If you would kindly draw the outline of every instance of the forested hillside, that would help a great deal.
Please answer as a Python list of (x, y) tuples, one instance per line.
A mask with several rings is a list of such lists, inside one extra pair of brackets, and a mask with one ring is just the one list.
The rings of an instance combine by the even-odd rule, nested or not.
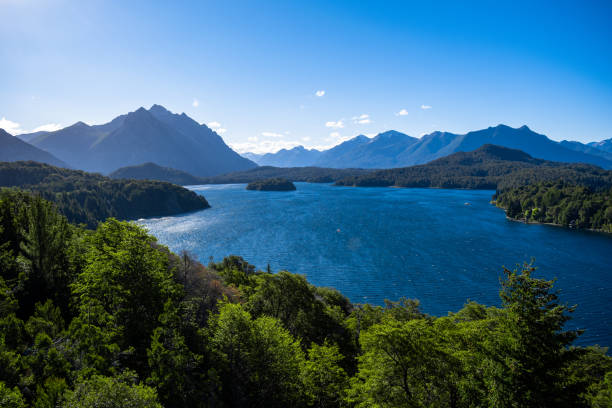
[(522, 151), (493, 145), (485, 145), (473, 151), (455, 153), (423, 165), (376, 171), (358, 176), (348, 177), (337, 181), (335, 185), (352, 186), (386, 186), (485, 189), (505, 189), (525, 185), (529, 183), (562, 179), (574, 183), (599, 188), (606, 188), (612, 185), (612, 171), (602, 169), (593, 165), (552, 162), (534, 158)]
[[(186, 252), (177, 255), (160, 245), (139, 226), (110, 218), (94, 231), (71, 225), (48, 201), (19, 191), (0, 191), (0, 401), (3, 407), (489, 407), (609, 407), (612, 390), (612, 359), (599, 347), (571, 347), (579, 332), (563, 329), (573, 310), (559, 299), (551, 281), (543, 280), (530, 264), (502, 272), (499, 307), (468, 302), (463, 309), (438, 318), (422, 313), (418, 301), (403, 299), (380, 306), (354, 304), (334, 289), (314, 287), (302, 276), (282, 271), (276, 274), (257, 270), (241, 258), (233, 256), (205, 267)], [(544, 271), (550, 277), (559, 271)]]
[(109, 177), (116, 179), (128, 179), (164, 181), (179, 185), (189, 185), (202, 184), (202, 178), (194, 176), (186, 172), (167, 167), (160, 166), (154, 163), (149, 162), (138, 165), (122, 167), (109, 174)]
[(83, 223), (90, 227), (95, 227), (98, 222), (110, 217), (121, 219), (135, 219), (156, 216), (165, 216), (208, 208), (208, 204), (204, 197), (182, 187), (165, 182), (142, 180), (116, 180), (97, 174), (65, 169), (35, 162), (0, 163), (0, 187), (14, 187), (34, 192), (55, 203), (60, 212), (72, 222)]
[(591, 229), (612, 233), (612, 186), (608, 189), (595, 189), (584, 185), (574, 184), (564, 181), (544, 182), (531, 184), (511, 189), (503, 190), (494, 197), (497, 206), (505, 209), (508, 217), (529, 222), (551, 223), (572, 228)]
[(314, 167), (294, 167), (286, 168), (266, 166), (262, 166), (253, 169), (206, 178), (202, 178), (202, 184), (209, 184), (248, 183), (255, 181), (272, 178), (285, 178), (291, 181), (298, 182), (302, 182), (329, 183), (349, 177), (355, 177), (369, 173), (373, 170), (359, 169), (341, 169)]

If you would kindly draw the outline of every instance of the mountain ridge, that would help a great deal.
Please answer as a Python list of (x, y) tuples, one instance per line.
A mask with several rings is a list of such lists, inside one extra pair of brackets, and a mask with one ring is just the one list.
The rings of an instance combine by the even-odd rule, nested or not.
[(209, 176), (256, 167), (255, 163), (242, 157), (228, 146), (218, 134), (203, 124), (198, 123), (183, 113), (179, 115), (169, 111), (162, 106), (155, 104), (148, 110), (143, 107), (118, 117), (102, 125), (88, 125), (81, 121), (57, 131), (20, 135), (23, 140), (30, 140), (33, 145), (48, 151), (77, 168), (89, 171), (108, 173), (121, 167), (150, 162), (188, 172), (197, 176)]
[(12, 135), (3, 129), (0, 129), (0, 162), (32, 161), (36, 161), (63, 168), (68, 168), (69, 165), (45, 150), (36, 147), (24, 141), (17, 137)]
[[(437, 131), (415, 138), (396, 131), (383, 132), (372, 138), (360, 135), (327, 150), (321, 151), (314, 161), (302, 161), (299, 165), (318, 166), (336, 168), (350, 167), (361, 168), (397, 168), (426, 163), (459, 151), (471, 151), (485, 144), (493, 144), (525, 151), (533, 156), (548, 160), (575, 163), (582, 162), (597, 165), (606, 168), (612, 168), (612, 156), (598, 147), (575, 142), (557, 142), (550, 139), (545, 135), (535, 132), (525, 125), (516, 128), (501, 124), (461, 134)], [(288, 168), (299, 164), (286, 160), (282, 160), (278, 164)], [(266, 154), (267, 162), (274, 161), (274, 154)], [(257, 161), (257, 157), (252, 156)]]

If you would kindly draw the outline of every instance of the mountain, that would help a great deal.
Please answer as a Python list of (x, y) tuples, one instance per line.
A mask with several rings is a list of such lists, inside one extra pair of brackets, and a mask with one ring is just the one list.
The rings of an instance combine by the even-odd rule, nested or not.
[(118, 179), (154, 180), (164, 181), (179, 185), (189, 185), (202, 184), (203, 179), (192, 175), (186, 172), (166, 167), (160, 166), (154, 163), (149, 162), (140, 165), (123, 167), (116, 170), (109, 174), (109, 178)]
[[(581, 162), (593, 164), (606, 168), (612, 168), (612, 158), (600, 147), (582, 145), (577, 142), (556, 142), (541, 134), (534, 132), (526, 126), (514, 128), (501, 124), (497, 126), (461, 134), (437, 131), (423, 136), (419, 139), (394, 131), (384, 132), (371, 139), (361, 135), (320, 153), (320, 157), (309, 165), (338, 168), (352, 167), (357, 168), (395, 168), (421, 164), (461, 151), (471, 151), (487, 144), (492, 144), (521, 150), (533, 156), (548, 160), (573, 163)], [(284, 162), (285, 166), (296, 166), (296, 163)], [(274, 154), (269, 157), (271, 161)]]
[(320, 158), (314, 163), (318, 166), (327, 167), (381, 168), (391, 168), (403, 165), (404, 164), (398, 161), (398, 153), (407, 149), (417, 143), (418, 139), (393, 130), (379, 134), (371, 139), (361, 135), (329, 150), (322, 153)]
[(306, 149), (302, 146), (298, 146), (291, 149), (282, 149), (275, 153), (270, 153), (259, 155), (250, 153), (247, 157), (254, 161), (258, 164), (262, 166), (289, 167), (311, 166), (316, 162), (321, 155), (321, 151), (314, 149)]
[(199, 124), (185, 114), (175, 114), (158, 105), (154, 105), (148, 110), (142, 108), (116, 118), (106, 124), (90, 126), (82, 122), (54, 132), (39, 132), (34, 135), (21, 135), (23, 139), (31, 140), (32, 144), (49, 152), (83, 170), (107, 173), (121, 167), (150, 162), (188, 172), (197, 176), (208, 176), (257, 167), (253, 162), (242, 157), (228, 147), (220, 136), (206, 126)]
[[(574, 141), (568, 141), (564, 140), (558, 143), (562, 144), (561, 145), (572, 150), (577, 151), (604, 158), (604, 159), (612, 161), (612, 151), (607, 151), (599, 147), (595, 144), (584, 144), (580, 142)], [(602, 141), (598, 143), (603, 143)]]
[(19, 139), (18, 137), (13, 136), (4, 130), (0, 128), (0, 162), (28, 161), (30, 160), (65, 168), (69, 167), (66, 163), (60, 160), (51, 154)]
[(490, 144), (486, 144), (470, 152), (458, 152), (421, 165), (375, 171), (357, 176), (351, 176), (337, 181), (336, 185), (351, 186), (381, 186), (492, 189), (502, 190), (536, 182), (561, 180), (591, 187), (595, 189), (608, 188), (612, 185), (612, 172), (593, 165), (578, 163), (562, 163), (535, 158), (523, 151)]
[(612, 138), (597, 142), (593, 142), (587, 144), (590, 146), (607, 152), (612, 153)]

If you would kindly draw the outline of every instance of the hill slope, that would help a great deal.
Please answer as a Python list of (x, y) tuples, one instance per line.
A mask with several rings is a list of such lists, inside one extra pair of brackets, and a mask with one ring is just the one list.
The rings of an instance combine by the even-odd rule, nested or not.
[(345, 178), (336, 182), (337, 185), (352, 186), (387, 186), (410, 187), (463, 188), (480, 189), (505, 189), (539, 181), (563, 180), (570, 181), (598, 189), (612, 186), (612, 171), (606, 171), (594, 165), (562, 163), (537, 159), (522, 151), (488, 144), (470, 152), (459, 152), (433, 161), (427, 164), (401, 168), (375, 171), (361, 176)]
[(0, 128), (0, 161), (10, 162), (27, 160), (31, 160), (61, 167), (69, 167), (66, 163), (60, 160), (51, 154), (47, 152), (29, 144), (10, 134), (4, 130)]
[(154, 163), (149, 162), (140, 165), (123, 167), (116, 170), (109, 174), (109, 177), (116, 179), (156, 180), (159, 181), (164, 181), (179, 185), (187, 185), (202, 184), (202, 178), (196, 177), (186, 172), (167, 167), (160, 166)]
[(107, 124), (90, 126), (82, 122), (54, 132), (40, 132), (35, 135), (21, 135), (25, 139), (30, 139), (33, 145), (45, 149), (60, 158), (83, 170), (107, 173), (121, 167), (150, 162), (188, 172), (197, 176), (208, 176), (247, 169), (257, 166), (253, 162), (240, 156), (225, 144), (220, 136), (204, 125), (199, 124), (184, 114), (174, 114), (159, 105), (154, 105), (148, 110), (142, 108), (116, 118)]
[(96, 174), (64, 169), (30, 161), (28, 162), (0, 163), (0, 187), (16, 187), (39, 193), (47, 200), (55, 202), (59, 209), (71, 222), (82, 223), (92, 227), (109, 217), (124, 219), (135, 219), (147, 217), (172, 215), (210, 207), (204, 197), (182, 187), (164, 182), (144, 180), (116, 180)]

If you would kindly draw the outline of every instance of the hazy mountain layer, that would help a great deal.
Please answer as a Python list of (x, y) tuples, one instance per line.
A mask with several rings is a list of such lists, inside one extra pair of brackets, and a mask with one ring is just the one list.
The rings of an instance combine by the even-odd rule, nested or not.
[(0, 162), (29, 161), (36, 161), (60, 167), (68, 167), (68, 165), (51, 154), (32, 145), (10, 134), (2, 129), (0, 129)]
[(89, 171), (108, 173), (118, 168), (150, 162), (188, 172), (197, 176), (208, 176), (247, 169), (257, 166), (253, 162), (240, 156), (225, 144), (221, 137), (206, 126), (199, 124), (185, 114), (174, 114), (159, 105), (155, 105), (148, 110), (143, 108), (118, 117), (106, 124), (90, 126), (82, 122), (54, 132), (42, 132), (20, 136), (25, 140), (30, 140), (33, 145), (48, 151), (77, 168)]
[[(280, 151), (275, 154), (268, 154), (254, 160), (263, 165), (264, 156), (266, 163), (276, 162), (285, 166), (296, 166), (311, 165), (335, 168), (353, 167), (358, 168), (394, 168), (422, 164), (461, 151), (471, 151), (485, 144), (493, 144), (524, 151), (533, 156), (548, 160), (573, 163), (578, 162), (593, 164), (606, 168), (612, 168), (612, 156), (603, 149), (609, 145), (604, 141), (596, 145), (587, 145), (577, 142), (557, 142), (533, 131), (526, 126), (515, 128), (503, 125), (462, 134), (456, 134), (448, 132), (434, 132), (418, 139), (395, 131), (384, 132), (371, 139), (361, 135), (332, 148), (318, 153), (310, 158), (298, 154), (306, 150), (301, 146), (288, 151)], [(294, 155), (299, 157), (293, 161)]]

